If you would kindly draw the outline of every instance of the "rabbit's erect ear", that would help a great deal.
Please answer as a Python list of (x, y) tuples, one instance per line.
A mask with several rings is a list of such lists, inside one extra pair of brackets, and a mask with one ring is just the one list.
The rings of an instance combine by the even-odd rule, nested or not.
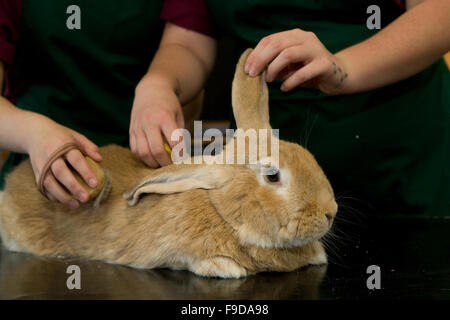
[(232, 103), (235, 120), (238, 128), (245, 130), (253, 128), (254, 129), (270, 129), (269, 113), (268, 106), (268, 90), (267, 85), (264, 79), (264, 75), (260, 75), (256, 77), (251, 77), (245, 73), (244, 68), (246, 62), (249, 55), (252, 51), (252, 49), (247, 49), (241, 56), (237, 65), (232, 86)]
[(152, 193), (157, 194), (170, 194), (182, 192), (194, 189), (212, 189), (219, 188), (231, 179), (231, 175), (224, 166), (218, 165), (186, 165), (184, 164), (176, 165), (175, 164), (152, 171), (150, 174), (134, 187), (123, 195), (124, 198), (130, 206), (134, 206), (139, 200), (140, 195)]

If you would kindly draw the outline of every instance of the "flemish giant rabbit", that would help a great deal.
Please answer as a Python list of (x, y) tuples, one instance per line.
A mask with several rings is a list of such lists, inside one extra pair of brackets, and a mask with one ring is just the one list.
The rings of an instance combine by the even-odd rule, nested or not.
[[(70, 210), (63, 205), (48, 200), (37, 191), (29, 161), (22, 163), (7, 178), (5, 191), (0, 196), (0, 232), (4, 246), (9, 250), (30, 253), (42, 256), (75, 256), (143, 268), (167, 267), (174, 269), (186, 269), (202, 276), (237, 278), (264, 271), (291, 271), (308, 264), (323, 264), (327, 262), (326, 254), (319, 239), (329, 230), (337, 209), (332, 189), (325, 175), (310, 153), (297, 144), (279, 141), (279, 166), (267, 176), (262, 176), (257, 166), (230, 164), (174, 164), (158, 169), (150, 169), (132, 155), (129, 149), (113, 145), (100, 148), (103, 159), (101, 165), (111, 176), (111, 190), (105, 201), (98, 208), (86, 203), (76, 210)], [(244, 129), (252, 128), (256, 129), (269, 128), (267, 85), (261, 77), (251, 78), (244, 73), (244, 63), (251, 50), (246, 50), (238, 63), (233, 84), (233, 109), (238, 127)]]

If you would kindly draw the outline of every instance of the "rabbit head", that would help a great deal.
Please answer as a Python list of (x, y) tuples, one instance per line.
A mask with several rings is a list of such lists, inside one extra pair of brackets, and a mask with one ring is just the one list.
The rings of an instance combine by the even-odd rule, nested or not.
[[(209, 198), (216, 211), (233, 229), (242, 245), (252, 245), (268, 248), (286, 248), (306, 245), (324, 236), (331, 226), (337, 211), (337, 206), (331, 186), (324, 173), (312, 155), (300, 145), (280, 140), (271, 134), (268, 106), (268, 88), (262, 76), (251, 77), (244, 73), (244, 64), (251, 51), (249, 48), (241, 57), (236, 69), (232, 91), (233, 110), (237, 126), (243, 132), (251, 129), (264, 133), (257, 135), (257, 150), (269, 150), (263, 157), (258, 152), (256, 157), (252, 157), (251, 146), (245, 145), (242, 151), (236, 142), (238, 133), (225, 147), (222, 153), (214, 157), (226, 157), (231, 154), (235, 159), (244, 152), (245, 163), (223, 164), (175, 164), (155, 170), (139, 184), (124, 195), (130, 205), (135, 205), (139, 200), (139, 196), (144, 193), (168, 194), (188, 191), (194, 189), (207, 189)], [(272, 144), (277, 147), (275, 151), (271, 148)]]
[[(232, 90), (232, 104), (237, 127), (244, 130), (254, 129), (265, 132), (258, 135), (258, 146), (270, 151), (266, 157), (260, 157), (259, 151), (252, 159), (257, 159), (256, 163), (247, 163), (242, 166), (236, 166), (232, 182), (210, 194), (221, 194), (214, 198), (214, 204), (223, 217), (237, 230), (240, 240), (244, 243), (266, 247), (283, 247), (302, 246), (324, 236), (330, 228), (337, 211), (337, 206), (331, 185), (312, 154), (298, 144), (283, 141), (270, 134), (271, 127), (269, 120), (268, 97), (268, 88), (263, 76), (251, 77), (244, 72), (244, 65), (252, 49), (248, 49), (242, 55), (236, 68)], [(245, 147), (246, 161), (250, 161), (249, 147)], [(274, 153), (270, 146), (275, 140), (278, 150)], [(233, 145), (234, 153), (243, 152)], [(230, 146), (229, 143), (225, 149), (225, 154)]]

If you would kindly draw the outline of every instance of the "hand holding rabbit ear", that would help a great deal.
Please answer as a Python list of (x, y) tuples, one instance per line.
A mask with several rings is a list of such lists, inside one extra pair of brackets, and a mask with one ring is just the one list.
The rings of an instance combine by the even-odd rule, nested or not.
[(288, 91), (298, 86), (316, 88), (328, 94), (338, 94), (343, 88), (346, 82), (348, 76), (342, 62), (335, 56), (328, 51), (314, 33), (296, 29), (287, 31), (273, 34), (263, 38), (258, 44), (248, 58), (245, 66), (245, 70), (249, 75), (254, 76), (259, 75), (263, 70), (267, 68), (266, 81), (269, 82), (276, 80), (284, 80), (280, 90)]

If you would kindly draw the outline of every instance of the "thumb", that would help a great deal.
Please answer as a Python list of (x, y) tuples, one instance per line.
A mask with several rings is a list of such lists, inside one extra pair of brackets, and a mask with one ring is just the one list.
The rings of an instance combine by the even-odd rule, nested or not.
[(182, 110), (180, 110), (180, 111), (176, 113), (175, 120), (178, 127), (179, 128), (185, 128), (185, 124), (184, 117)]
[(183, 127), (180, 127), (178, 123), (175, 119), (171, 119), (171, 120), (167, 122), (163, 125), (162, 124), (161, 129), (167, 142), (168, 142), (171, 148), (172, 148), (180, 142), (182, 138), (180, 138), (177, 140), (172, 140), (172, 135), (174, 131)]
[(78, 146), (83, 153), (88, 156), (94, 160), (98, 162), (102, 161), (102, 157), (99, 152), (98, 150), (98, 146), (92, 142), (87, 138), (83, 135), (76, 132), (73, 132), (73, 136)]

